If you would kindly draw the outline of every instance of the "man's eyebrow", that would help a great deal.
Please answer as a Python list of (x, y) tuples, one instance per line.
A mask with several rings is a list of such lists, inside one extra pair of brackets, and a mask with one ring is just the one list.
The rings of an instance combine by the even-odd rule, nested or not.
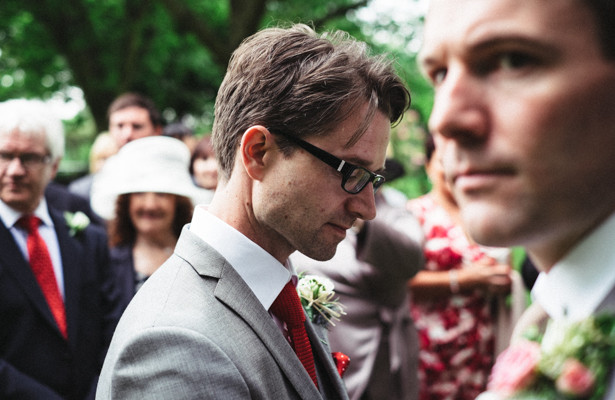
[(339, 158), (345, 161), (353, 164), (367, 169), (373, 172), (378, 174), (382, 174), (386, 168), (382, 167), (376, 170), (372, 170), (368, 167), (369, 163), (367, 160), (356, 157), (352, 157), (348, 158)]
[(547, 42), (541, 40), (533, 37), (531, 38), (523, 35), (511, 34), (498, 34), (500, 35), (495, 35), (469, 43), (468, 48), (468, 53), (480, 53), (492, 51), (504, 47), (514, 47), (526, 49), (534, 51), (539, 51), (549, 56), (555, 56), (558, 54), (558, 50)]

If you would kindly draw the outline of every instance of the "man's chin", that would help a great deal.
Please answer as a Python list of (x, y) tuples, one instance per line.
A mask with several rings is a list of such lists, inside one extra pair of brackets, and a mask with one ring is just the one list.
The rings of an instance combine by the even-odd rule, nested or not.
[(302, 250), (298, 250), (308, 257), (313, 259), (317, 261), (327, 261), (334, 257), (336, 253), (337, 249), (337, 244), (333, 246), (320, 246), (317, 248), (313, 248)]
[(29, 204), (31, 203), (30, 198), (26, 196), (20, 195), (10, 194), (12, 195), (3, 195), (0, 199), (7, 205), (11, 208), (15, 210), (22, 211), (29, 209)]
[(509, 208), (483, 204), (469, 203), (460, 208), (460, 213), (464, 229), (471, 239), (480, 244), (485, 246), (500, 247), (507, 247), (513, 245), (515, 238), (511, 236), (511, 227), (514, 222), (511, 219), (512, 214)]

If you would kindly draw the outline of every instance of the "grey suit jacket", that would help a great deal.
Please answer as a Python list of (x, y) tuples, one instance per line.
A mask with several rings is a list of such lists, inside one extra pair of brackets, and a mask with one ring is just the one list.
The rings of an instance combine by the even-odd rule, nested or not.
[(231, 399), (346, 399), (347, 395), (335, 367), (325, 338), (317, 328), (306, 322), (306, 327), (313, 349), (320, 390), (317, 389), (274, 321), (231, 265), (217, 252), (185, 227), (180, 237), (174, 254), (146, 283), (138, 292), (126, 310), (115, 333), (101, 373), (96, 399), (194, 399), (198, 398)]

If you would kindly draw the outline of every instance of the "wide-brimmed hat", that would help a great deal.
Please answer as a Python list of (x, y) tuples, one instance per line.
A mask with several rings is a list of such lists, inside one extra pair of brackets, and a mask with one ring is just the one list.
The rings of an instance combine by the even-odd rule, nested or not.
[(91, 205), (94, 211), (103, 218), (108, 220), (114, 217), (116, 200), (119, 195), (130, 193), (147, 192), (168, 193), (187, 197), (191, 199), (194, 205), (210, 201), (212, 196), (213, 192), (199, 187), (194, 184), (189, 173), (190, 152), (187, 146), (181, 141), (175, 138), (160, 136), (151, 136), (132, 141), (123, 146), (118, 153), (107, 160), (101, 170), (95, 175), (92, 187), (91, 200)]

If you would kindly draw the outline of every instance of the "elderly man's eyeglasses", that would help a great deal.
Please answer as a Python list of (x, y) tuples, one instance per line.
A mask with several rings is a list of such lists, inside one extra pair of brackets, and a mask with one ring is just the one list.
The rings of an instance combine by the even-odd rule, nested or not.
[(294, 143), (341, 173), (342, 177), (341, 187), (347, 192), (351, 194), (357, 194), (363, 190), (367, 184), (371, 182), (375, 194), (385, 181), (383, 176), (374, 173), (364, 168), (345, 161), (305, 141), (294, 136), (279, 130), (269, 130), (275, 134), (279, 134)]
[(48, 155), (42, 155), (34, 153), (23, 153), (19, 154), (17, 153), (1, 152), (0, 150), (0, 167), (4, 168), (10, 164), (15, 158), (19, 159), (22, 166), (27, 169), (32, 169), (41, 166), (50, 162), (52, 158)]

